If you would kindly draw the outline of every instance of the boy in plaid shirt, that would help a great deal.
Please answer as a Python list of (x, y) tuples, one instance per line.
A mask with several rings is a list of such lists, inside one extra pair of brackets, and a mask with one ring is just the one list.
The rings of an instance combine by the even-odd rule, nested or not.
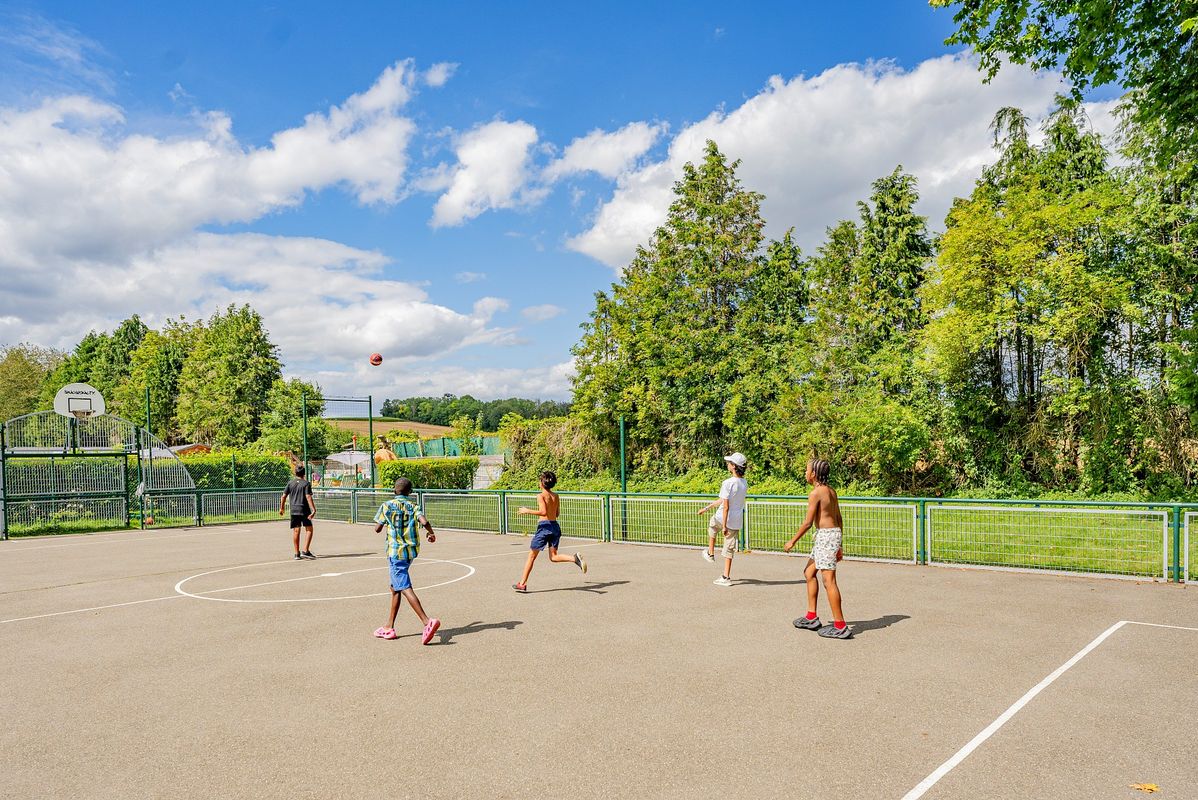
[(408, 573), (410, 564), (418, 555), (420, 546), (418, 524), (426, 529), (428, 542), (433, 543), (436, 538), (433, 528), (419, 510), (408, 498), (412, 490), (412, 481), (402, 477), (394, 483), (395, 497), (381, 505), (374, 518), (376, 524), (375, 533), (382, 532), (386, 526), (392, 595), (390, 617), (387, 625), (376, 630), (374, 636), (389, 640), (398, 638), (394, 627), (402, 597), (406, 597), (410, 605), (424, 625), (421, 643), (427, 645), (441, 624), (440, 620), (426, 615), (414, 590)]

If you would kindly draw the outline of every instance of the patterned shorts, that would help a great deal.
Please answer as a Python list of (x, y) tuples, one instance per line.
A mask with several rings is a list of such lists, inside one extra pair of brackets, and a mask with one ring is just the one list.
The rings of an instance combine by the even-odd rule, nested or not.
[(837, 565), (836, 556), (842, 545), (842, 532), (840, 528), (823, 528), (817, 530), (811, 556), (818, 570), (835, 570)]

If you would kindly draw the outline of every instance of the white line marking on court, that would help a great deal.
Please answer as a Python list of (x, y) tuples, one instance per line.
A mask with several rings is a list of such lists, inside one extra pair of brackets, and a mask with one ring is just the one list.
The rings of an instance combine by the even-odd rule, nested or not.
[[(219, 602), (258, 604), (276, 604), (361, 599), (389, 595), (389, 591), (364, 594), (352, 596), (343, 596), (270, 600), (266, 599), (220, 598), (208, 596), (218, 592), (222, 593), (236, 590), (316, 578), (324, 576), (315, 575), (214, 590), (203, 594), (188, 592), (182, 588), (185, 583), (197, 578), (237, 569), (273, 564), (288, 563), (292, 560), (240, 565), (210, 571), (191, 576), (178, 582), (174, 588), (180, 595), (198, 599)], [(452, 584), (470, 577), (476, 573), (475, 567), (458, 561), (424, 558), (423, 563), (450, 563), (463, 567), (469, 572), (459, 577), (438, 583), (420, 587), (421, 590)], [(351, 572), (360, 572), (387, 569), (387, 567), (373, 567)]]
[(1161, 628), (1173, 629), (1198, 632), (1198, 627), (1191, 627), (1153, 623), (1133, 621), (1127, 621), (1127, 624), (1137, 625)]
[(0, 620), (0, 624), (39, 619), (63, 615), (88, 612), (133, 605), (175, 599), (183, 595), (173, 595), (149, 599), (125, 602), (94, 607), (56, 612), (11, 619)]
[[(308, 602), (320, 599), (358, 599), (356, 598), (313, 598), (305, 600), (273, 601), (241, 601), (222, 598), (205, 597), (179, 591), (179, 586), (186, 581), (213, 573), (209, 572), (191, 576), (175, 586), (176, 594), (162, 597), (118, 603), (88, 608), (68, 610), (24, 617), (0, 620), (1, 624), (108, 609), (186, 597), (228, 602)], [(446, 582), (420, 587), (420, 590), (430, 589), (456, 582), (472, 576), (475, 572), (474, 568), (461, 562), (486, 558), (517, 554), (527, 552), (522, 548), (504, 552), (463, 558), (455, 560), (425, 559), (426, 562), (454, 563), (471, 570), (468, 574)], [(338, 577), (345, 573), (327, 573), (319, 576), (306, 576), (302, 578), (288, 579), (276, 583), (307, 579), (313, 577)], [(284, 561), (263, 562), (226, 568), (231, 569), (267, 564), (292, 563), (292, 558)], [(254, 585), (213, 590), (208, 594), (231, 591), (267, 584)], [(358, 597), (372, 597), (385, 595), (389, 592), (382, 592)], [(603, 542), (595, 542), (578, 547), (589, 547), (603, 544)], [(222, 531), (233, 531), (237, 528), (227, 527)], [(385, 569), (385, 567), (367, 568), (370, 569)], [(98, 545), (103, 542), (91, 542)], [(177, 536), (168, 538), (181, 538)]]
[(1129, 624), (1194, 631), (1198, 631), (1198, 628), (1129, 621), (1124, 620), (1116, 623), (1102, 633), (1066, 662), (1026, 693), (993, 722), (904, 796), (902, 800), (916, 800), (921, 797), (942, 778), (989, 738), (1044, 689), (1096, 648), (1119, 629)]

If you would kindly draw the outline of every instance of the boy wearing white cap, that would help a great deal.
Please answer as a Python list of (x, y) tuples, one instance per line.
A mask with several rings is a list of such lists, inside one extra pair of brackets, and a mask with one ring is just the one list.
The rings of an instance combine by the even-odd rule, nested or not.
[(730, 572), (733, 558), (738, 546), (739, 534), (742, 527), (747, 488), (747, 483), (744, 478), (748, 459), (738, 451), (724, 458), (730, 476), (721, 486), (718, 500), (697, 512), (700, 516), (719, 507), (708, 523), (709, 546), (702, 554), (705, 561), (714, 562), (714, 552), (717, 535), (722, 534), (723, 538), (722, 555), (724, 559), (724, 569), (722, 575), (713, 582), (716, 586), (731, 587)]

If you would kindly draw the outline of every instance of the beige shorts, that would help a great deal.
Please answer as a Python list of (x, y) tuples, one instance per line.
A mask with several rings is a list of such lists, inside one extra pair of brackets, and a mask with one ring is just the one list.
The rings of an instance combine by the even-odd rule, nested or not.
[(709, 534), (713, 537), (717, 537), (723, 536), (724, 541), (721, 553), (722, 557), (731, 559), (738, 550), (739, 530), (730, 529), (724, 535), (722, 523), (718, 515), (712, 517), (709, 523)]
[(840, 528), (824, 528), (817, 530), (811, 556), (818, 570), (836, 570), (837, 565), (836, 556), (842, 546), (842, 532)]

